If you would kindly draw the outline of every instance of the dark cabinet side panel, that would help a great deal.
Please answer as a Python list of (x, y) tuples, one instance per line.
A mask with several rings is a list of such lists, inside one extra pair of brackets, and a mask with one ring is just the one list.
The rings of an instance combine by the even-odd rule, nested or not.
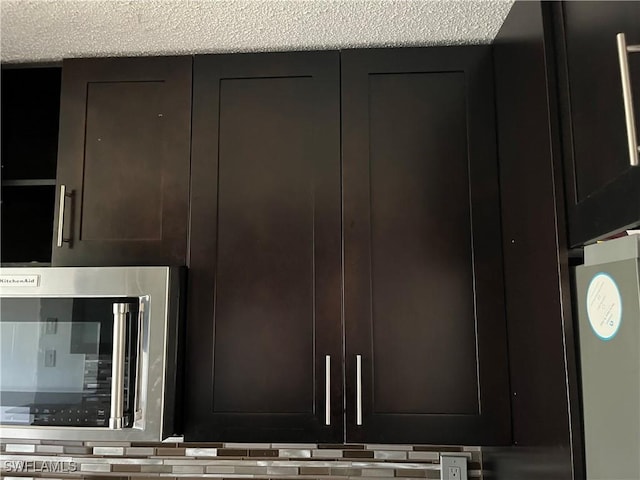
[(498, 480), (526, 479), (531, 480), (576, 480), (586, 478), (581, 464), (580, 411), (577, 393), (577, 379), (565, 223), (562, 167), (551, 24), (551, 10), (557, 2), (516, 1), (494, 41), (494, 59), (503, 238), (506, 307), (508, 330), (513, 436), (514, 447), (483, 449), (485, 471)]
[[(510, 436), (499, 207), (490, 49), (467, 48), (346, 51), (342, 58), (344, 250), (345, 260), (346, 400), (347, 440), (372, 442), (480, 444), (509, 443)], [(362, 360), (362, 425), (358, 424), (357, 356)]]
[(59, 187), (56, 193), (57, 205), (64, 204), (62, 223), (65, 244), (57, 246), (59, 208), (56, 209), (56, 225), (53, 242), (53, 265), (184, 265), (186, 257), (189, 175), (190, 114), (191, 110), (191, 57), (156, 57), (132, 59), (86, 59), (64, 61), (63, 68), (57, 183), (66, 187), (69, 197), (61, 200)]
[[(339, 95), (339, 61), (337, 52), (197, 57), (195, 61), (192, 205), (190, 240), (190, 276), (187, 336), (187, 412), (185, 435), (188, 440), (255, 441), (341, 441), (343, 432), (342, 409), (341, 257)], [(325, 376), (330, 377), (330, 425), (326, 424)], [(330, 372), (325, 371), (325, 356), (330, 355)]]

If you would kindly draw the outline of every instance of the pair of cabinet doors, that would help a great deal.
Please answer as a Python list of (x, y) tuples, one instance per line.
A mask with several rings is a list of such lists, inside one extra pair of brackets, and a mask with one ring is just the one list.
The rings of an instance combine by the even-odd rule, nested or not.
[(491, 47), (447, 48), (202, 56), (194, 59), (187, 341), (186, 345), (185, 440), (193, 441), (330, 442), (496, 444), (511, 442)]

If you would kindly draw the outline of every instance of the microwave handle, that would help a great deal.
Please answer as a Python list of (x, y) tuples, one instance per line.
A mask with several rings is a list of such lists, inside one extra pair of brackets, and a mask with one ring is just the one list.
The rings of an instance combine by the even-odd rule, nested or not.
[(143, 328), (144, 320), (143, 320), (145, 308), (144, 304), (141, 300), (139, 307), (137, 318), (137, 335), (136, 358), (135, 372), (136, 377), (135, 386), (134, 421), (138, 419), (142, 412), (141, 411), (142, 375), (141, 371), (143, 358)]
[(109, 421), (109, 429), (122, 429), (124, 417), (124, 377), (126, 326), (126, 320), (130, 310), (129, 304), (125, 303), (113, 303), (113, 310), (114, 321), (113, 326), (113, 344), (112, 367), (111, 396), (111, 409)]

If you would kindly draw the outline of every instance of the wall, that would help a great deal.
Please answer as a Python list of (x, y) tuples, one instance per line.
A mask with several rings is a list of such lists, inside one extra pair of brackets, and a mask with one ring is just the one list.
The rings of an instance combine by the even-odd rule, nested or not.
[[(467, 456), (470, 480), (482, 479), (482, 453), (480, 447), (384, 445), (366, 445), (358, 444), (336, 445), (298, 444), (179, 443), (88, 442), (20, 440), (1, 439), (0, 474), (6, 477), (15, 476), (24, 479), (24, 475), (31, 475), (35, 478), (106, 478), (110, 479), (181, 478), (187, 477), (279, 479), (290, 478), (340, 480), (352, 479), (387, 480), (398, 477), (408, 479), (414, 478), (439, 479), (439, 453)], [(49, 471), (58, 468), (76, 471), (65, 473)], [(21, 466), (19, 462), (28, 462)]]

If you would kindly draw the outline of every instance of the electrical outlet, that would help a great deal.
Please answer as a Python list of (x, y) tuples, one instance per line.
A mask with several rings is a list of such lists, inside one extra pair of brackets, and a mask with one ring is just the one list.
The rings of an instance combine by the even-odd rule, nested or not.
[(57, 327), (58, 319), (53, 317), (50, 317), (46, 319), (45, 326), (45, 334), (56, 334), (57, 332)]
[(440, 459), (441, 469), (441, 480), (468, 480), (467, 471), (467, 456), (441, 455)]
[(47, 367), (55, 367), (56, 365), (56, 350), (54, 349), (46, 349), (45, 351), (44, 362), (44, 366)]

